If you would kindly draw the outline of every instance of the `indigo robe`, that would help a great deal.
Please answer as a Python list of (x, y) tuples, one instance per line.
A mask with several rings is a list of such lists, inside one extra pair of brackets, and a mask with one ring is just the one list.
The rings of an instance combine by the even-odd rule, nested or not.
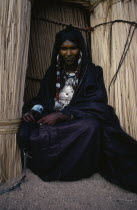
[[(61, 122), (51, 126), (45, 124), (41, 126), (35, 123), (25, 122), (22, 123), (19, 133), (20, 137), (29, 147), (30, 153), (32, 157), (29, 161), (29, 167), (45, 181), (60, 180), (77, 180), (82, 178), (91, 176), (93, 173), (98, 172), (109, 181), (134, 192), (137, 192), (137, 142), (123, 130), (112, 106), (108, 105), (108, 101), (103, 76), (103, 71), (101, 67), (95, 65), (89, 61), (83, 64), (83, 68), (80, 75), (78, 86), (69, 105), (64, 108), (61, 112), (67, 115), (73, 115), (75, 119)], [(56, 90), (55, 86), (56, 80), (55, 68), (50, 67), (41, 83), (41, 87), (38, 96), (33, 99), (30, 103), (24, 105), (23, 110), (24, 113), (28, 111), (33, 105), (38, 104), (43, 105), (44, 109), (43, 115), (53, 112), (54, 100)]]

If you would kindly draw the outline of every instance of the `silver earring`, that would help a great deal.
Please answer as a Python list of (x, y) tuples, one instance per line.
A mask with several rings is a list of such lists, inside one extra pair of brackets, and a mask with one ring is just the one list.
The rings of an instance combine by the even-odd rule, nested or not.
[(61, 65), (60, 64), (60, 57), (58, 53), (57, 58), (57, 66)]
[(59, 53), (57, 56), (57, 63), (59, 59)]
[(78, 61), (78, 65), (80, 65), (82, 58), (82, 52), (80, 50), (80, 55)]

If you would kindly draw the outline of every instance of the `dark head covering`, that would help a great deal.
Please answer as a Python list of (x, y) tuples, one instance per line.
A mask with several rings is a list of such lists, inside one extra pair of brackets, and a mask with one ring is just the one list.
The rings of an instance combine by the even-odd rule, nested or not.
[[(70, 25), (65, 29), (62, 30), (56, 34), (54, 46), (52, 55), (51, 64), (47, 71), (45, 76), (41, 82), (41, 87), (39, 92), (37, 96), (32, 102), (30, 107), (35, 104), (42, 104), (48, 112), (53, 112), (54, 103), (54, 99), (56, 94), (56, 73), (57, 55), (58, 55), (61, 44), (67, 40), (71, 41), (77, 44), (79, 48), (82, 53), (82, 59), (80, 67), (79, 79), (79, 83), (77, 88), (69, 105), (63, 109), (66, 110), (66, 115), (70, 106), (74, 104), (77, 104), (77, 102), (84, 101), (89, 105), (89, 100), (91, 103), (91, 100), (96, 101), (101, 101), (107, 103), (107, 98), (105, 88), (103, 84), (103, 79), (102, 77), (102, 82), (97, 84), (98, 76), (102, 71), (100, 67), (96, 68), (94, 64), (91, 61), (85, 41), (80, 31), (76, 28)], [(96, 90), (101, 83), (101, 88), (98, 95), (95, 92)], [(99, 74), (96, 72), (100, 72)], [(83, 106), (87, 106), (86, 104)]]
[(56, 59), (59, 52), (59, 51), (61, 44), (67, 40), (68, 40), (76, 44), (82, 53), (82, 64), (84, 63), (88, 60), (90, 60), (90, 58), (86, 44), (81, 32), (76, 28), (71, 25), (68, 26), (64, 29), (60, 31), (56, 34), (55, 41), (53, 49), (51, 64), (51, 65), (55, 65), (56, 63)]

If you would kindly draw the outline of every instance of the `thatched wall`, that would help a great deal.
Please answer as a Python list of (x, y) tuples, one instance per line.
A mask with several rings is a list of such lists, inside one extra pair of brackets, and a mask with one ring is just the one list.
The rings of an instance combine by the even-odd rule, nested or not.
[(27, 62), (28, 52), (29, 32), (30, 24), (29, 26), (30, 18), (30, 2), (27, 0), (20, 1), (20, 0), (5, 0), (0, 2), (0, 182), (10, 179), (17, 176), (21, 172), (21, 168), (20, 153), (16, 141), (16, 135), (22, 114), (22, 110), (24, 89)]
[(62, 2), (74, 3), (80, 5), (85, 6), (83, 7), (89, 8), (92, 0), (62, 0)]
[[(104, 25), (98, 27), (93, 30), (95, 31), (91, 33), (92, 45), (92, 57), (94, 63), (103, 67), (104, 71), (105, 82), (108, 93), (109, 99), (109, 103), (114, 107), (119, 118), (122, 126), (130, 135), (137, 139), (137, 82), (137, 70), (136, 66), (137, 56), (136, 50), (137, 46), (137, 31), (135, 26), (128, 23), (116, 22), (116, 23)], [(137, 5), (135, 0), (127, 1), (113, 1), (108, 0), (99, 3), (94, 9), (91, 14), (91, 26), (95, 26), (101, 23), (106, 22), (117, 20), (133, 21), (137, 22)], [(110, 86), (110, 93), (109, 90), (109, 86), (112, 79), (118, 68), (119, 70), (116, 79), (115, 83)], [(124, 58), (121, 60), (122, 53)]]
[[(26, 86), (24, 100), (25, 102), (29, 100), (36, 95), (39, 89), (39, 84), (45, 73), (50, 64), (52, 52), (52, 50), (55, 38), (56, 33), (64, 28), (64, 26), (58, 23), (70, 24), (72, 24), (79, 27), (84, 27), (84, 28), (88, 27), (88, 22), (87, 11), (81, 7), (71, 6), (64, 4), (55, 4), (57, 3), (48, 4), (43, 1), (42, 0), (40, 5), (38, 1), (34, 1), (32, 9), (31, 26), (30, 43), (29, 50), (28, 65), (26, 82)], [(87, 40), (86, 33), (82, 31), (82, 32), (84, 36)], [(54, 22), (51, 23), (50, 20)]]
[[(21, 171), (20, 155), (16, 140), (16, 136), (21, 116), (21, 111), (23, 103), (24, 86), (26, 71), (27, 68), (27, 74), (25, 92), (25, 101), (27, 101), (37, 94), (39, 87), (39, 83), (46, 71), (50, 63), (55, 34), (65, 26), (59, 23), (71, 24), (83, 28), (88, 28), (88, 11), (81, 7), (67, 5), (57, 4), (48, 5), (47, 3), (43, 4), (42, 2), (47, 2), (41, 0), (41, 4), (36, 0), (34, 1), (31, 20), (31, 30), (28, 65), (27, 66), (30, 19), (30, 0), (5, 0), (0, 2), (0, 62), (0, 122), (0, 182), (10, 179), (18, 175)], [(96, 28), (92, 34), (92, 57), (94, 63), (103, 67), (106, 86), (108, 93), (110, 104), (114, 107), (123, 127), (129, 134), (137, 139), (136, 122), (137, 124), (137, 72), (135, 62), (137, 58), (135, 51), (137, 42), (136, 38), (137, 32), (134, 26), (128, 23), (115, 23), (101, 26)], [(128, 1), (119, 1), (109, 0), (101, 2), (98, 0), (79, 1), (63, 0), (61, 1), (74, 2), (84, 6), (92, 11), (91, 18), (91, 27), (103, 22), (112, 21), (118, 19), (137, 22), (137, 6), (134, 0)], [(118, 67), (121, 56), (124, 51), (125, 43), (130, 44), (128, 51), (123, 60), (123, 62), (114, 84), (111, 85), (110, 92), (108, 91), (109, 85)], [(88, 33), (82, 32), (86, 40), (88, 40)]]

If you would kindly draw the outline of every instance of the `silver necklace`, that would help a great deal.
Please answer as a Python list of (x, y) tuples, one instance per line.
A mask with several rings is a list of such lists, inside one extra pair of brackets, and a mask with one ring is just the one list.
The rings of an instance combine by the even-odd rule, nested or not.
[(65, 72), (67, 76), (67, 78), (65, 75), (65, 81), (66, 79), (64, 87), (60, 90), (59, 94), (59, 98), (58, 101), (55, 97), (55, 102), (54, 109), (57, 110), (61, 110), (70, 103), (71, 100), (73, 96), (74, 92), (75, 89), (78, 84), (78, 80), (76, 75), (77, 71), (74, 72), (76, 73), (70, 72), (72, 73), (66, 72)]

